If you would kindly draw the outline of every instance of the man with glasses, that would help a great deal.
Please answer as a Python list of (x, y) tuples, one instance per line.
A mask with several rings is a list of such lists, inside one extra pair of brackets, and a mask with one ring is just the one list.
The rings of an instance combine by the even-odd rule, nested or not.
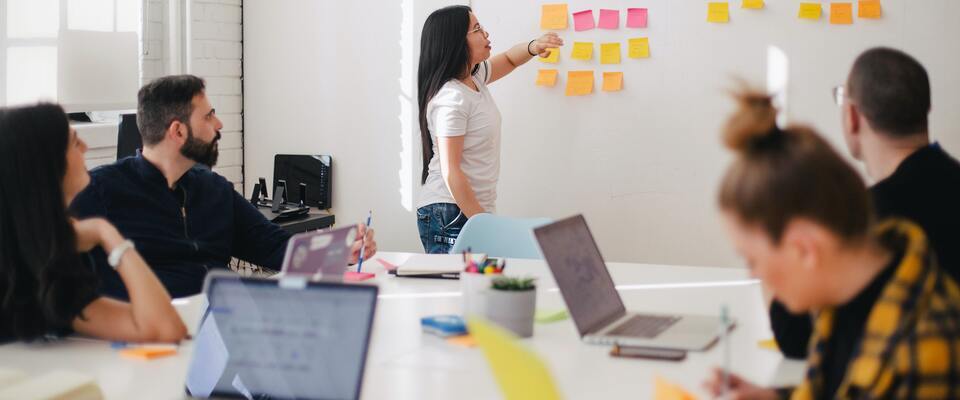
[[(940, 266), (960, 282), (960, 163), (949, 155), (935, 142), (931, 143), (928, 131), (928, 116), (931, 106), (930, 84), (926, 71), (918, 61), (903, 52), (888, 48), (873, 48), (861, 54), (855, 62), (845, 85), (834, 87), (834, 101), (842, 108), (844, 137), (852, 156), (863, 162), (874, 185), (870, 188), (877, 219), (896, 217), (910, 219), (924, 228)], [(793, 358), (806, 358), (812, 327), (810, 315), (791, 315), (780, 302), (774, 300), (770, 313), (774, 334), (784, 355)]]

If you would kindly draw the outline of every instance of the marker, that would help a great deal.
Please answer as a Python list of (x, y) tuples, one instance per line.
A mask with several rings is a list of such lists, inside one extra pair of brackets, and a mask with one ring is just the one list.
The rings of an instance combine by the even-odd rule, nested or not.
[[(361, 239), (361, 247), (359, 255), (358, 265), (356, 273), (361, 273), (361, 269), (364, 258), (365, 242), (365, 233)], [(366, 229), (370, 228), (372, 220), (372, 209), (368, 213), (368, 217), (366, 223)]]

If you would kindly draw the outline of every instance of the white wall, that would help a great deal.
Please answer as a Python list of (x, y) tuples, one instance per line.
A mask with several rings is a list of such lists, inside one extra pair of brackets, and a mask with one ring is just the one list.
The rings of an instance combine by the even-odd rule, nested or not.
[[(716, 186), (729, 157), (719, 145), (718, 130), (733, 106), (724, 93), (734, 74), (760, 84), (765, 83), (767, 46), (780, 46), (790, 57), (789, 120), (811, 124), (841, 147), (839, 114), (830, 97), (830, 88), (844, 81), (853, 58), (866, 47), (884, 44), (906, 49), (928, 67), (934, 87), (931, 130), (951, 153), (960, 154), (960, 75), (960, 29), (949, 17), (960, 13), (960, 2), (953, 0), (883, 0), (885, 15), (881, 21), (858, 21), (852, 26), (832, 26), (823, 21), (812, 23), (796, 20), (797, 2), (768, 1), (765, 11), (748, 13), (733, 6), (730, 25), (706, 24), (706, 1), (613, 0), (601, 5), (584, 0), (570, 0), (570, 10), (647, 6), (650, 10), (650, 28), (644, 31), (561, 33), (569, 43), (575, 39), (624, 41), (631, 36), (650, 36), (653, 58), (641, 62), (624, 59), (625, 91), (614, 94), (597, 93), (587, 98), (565, 98), (561, 86), (550, 90), (533, 86), (539, 62), (526, 66), (491, 87), (504, 118), (503, 164), (498, 211), (505, 215), (561, 217), (583, 211), (608, 260), (707, 265), (740, 265), (722, 234), (714, 204)], [(323, 153), (335, 156), (334, 207), (340, 222), (358, 221), (372, 207), (382, 250), (420, 250), (412, 206), (419, 184), (419, 134), (416, 124), (415, 71), (423, 19), (441, 2), (403, 1), (320, 2), (301, 0), (282, 0), (246, 5), (245, 21), (246, 153), (247, 182), (270, 175), (274, 153)], [(471, 2), (483, 26), (491, 32), (495, 52), (539, 35), (539, 2), (476, 0)], [(558, 69), (617, 70), (595, 62), (582, 67), (567, 60)]]
[[(186, 2), (182, 22), (179, 16), (171, 16), (172, 0), (149, 0), (146, 14), (147, 28), (142, 38), (142, 45), (147, 50), (141, 61), (141, 82), (145, 84), (156, 78), (174, 73), (191, 73), (206, 79), (207, 93), (224, 125), (220, 147), (220, 157), (215, 171), (234, 183), (237, 190), (242, 192), (243, 176), (242, 70), (242, 35), (241, 0), (190, 0)], [(88, 169), (115, 161), (117, 125), (98, 125), (83, 128), (79, 130), (90, 147), (87, 157)], [(184, 24), (190, 39), (189, 45), (171, 44), (171, 32)], [(182, 67), (178, 65), (179, 55), (171, 52), (181, 52), (186, 62)], [(173, 14), (179, 14), (176, 7)]]

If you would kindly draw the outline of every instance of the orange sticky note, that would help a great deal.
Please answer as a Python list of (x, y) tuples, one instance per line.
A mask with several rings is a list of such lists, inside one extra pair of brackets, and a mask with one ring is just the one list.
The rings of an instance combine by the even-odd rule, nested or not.
[(688, 392), (680, 386), (672, 383), (660, 377), (656, 377), (655, 382), (654, 393), (653, 400), (696, 400), (695, 396)]
[(742, 3), (741, 8), (750, 9), (760, 9), (764, 8), (764, 0), (743, 0)]
[(591, 94), (593, 90), (594, 78), (594, 71), (569, 71), (568, 74), (566, 90), (566, 96), (581, 96)]
[(860, 0), (858, 4), (858, 17), (866, 19), (876, 19), (881, 18), (882, 14), (882, 8), (879, 0)]
[(646, 58), (650, 57), (649, 39), (644, 37), (645, 38), (636, 38), (628, 39), (628, 56), (635, 59), (642, 58)]
[(592, 59), (593, 43), (591, 42), (575, 42), (571, 55), (572, 59), (584, 60), (588, 60)]
[(451, 337), (446, 339), (447, 343), (458, 346), (463, 347), (469, 348), (476, 347), (477, 345), (476, 341), (471, 335), (467, 334), (468, 335), (463, 335)]
[(129, 358), (148, 360), (169, 356), (177, 353), (177, 349), (172, 347), (141, 347), (137, 348), (129, 348), (120, 351), (121, 356)]
[(541, 25), (541, 29), (546, 30), (562, 30), (568, 28), (568, 11), (567, 4), (545, 4), (542, 6)]
[(799, 18), (804, 19), (810, 19), (815, 20), (820, 19), (822, 11), (820, 3), (801, 3), (798, 15)]
[(621, 60), (621, 56), (620, 43), (601, 43), (601, 64), (619, 64)]
[(708, 4), (708, 12), (707, 21), (717, 23), (725, 23), (729, 22), (729, 4), (726, 2), (712, 2)]
[(557, 80), (558, 74), (558, 70), (554, 69), (541, 69), (538, 73), (536, 84), (538, 86), (542, 86), (551, 87), (555, 86)]
[(558, 63), (560, 54), (559, 48), (551, 48), (546, 50), (548, 51), (548, 57), (537, 57), (541, 62), (548, 63)]
[(853, 18), (852, 3), (831, 3), (830, 16), (830, 24), (853, 24)]
[(620, 91), (623, 86), (623, 72), (603, 72), (603, 83), (602, 90), (610, 92), (615, 91)]

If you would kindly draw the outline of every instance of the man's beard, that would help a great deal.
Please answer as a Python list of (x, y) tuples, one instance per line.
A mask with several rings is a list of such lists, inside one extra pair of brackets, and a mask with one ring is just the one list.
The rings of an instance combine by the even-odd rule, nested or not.
[(211, 168), (216, 164), (219, 155), (218, 148), (218, 142), (222, 135), (217, 131), (215, 138), (209, 143), (203, 141), (195, 137), (191, 126), (187, 125), (188, 131), (187, 139), (180, 151), (182, 155), (191, 160)]

